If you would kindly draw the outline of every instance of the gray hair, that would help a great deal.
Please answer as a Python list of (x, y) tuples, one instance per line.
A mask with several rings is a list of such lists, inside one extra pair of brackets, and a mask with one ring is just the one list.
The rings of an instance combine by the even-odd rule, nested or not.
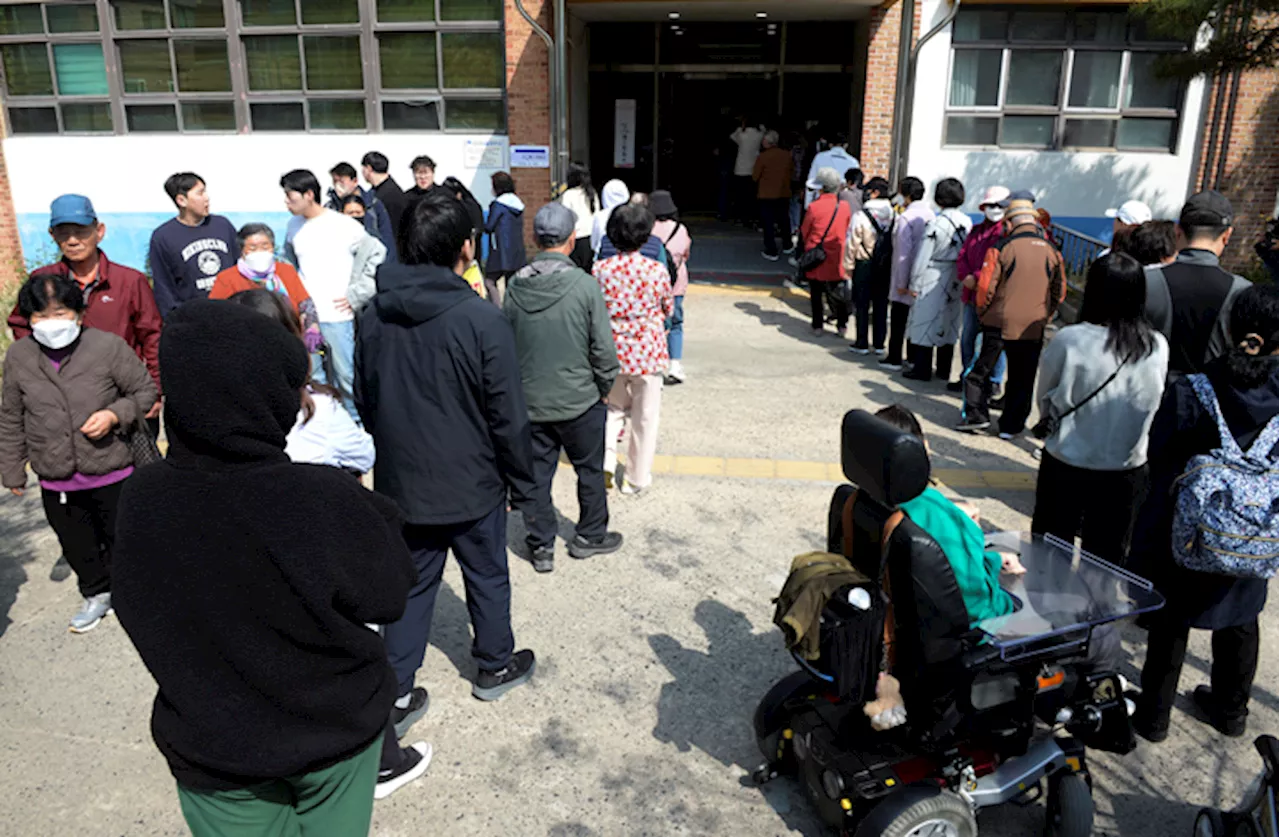
[(236, 236), (237, 249), (241, 252), (243, 252), (247, 239), (256, 235), (264, 235), (268, 238), (274, 250), (275, 244), (275, 240), (274, 233), (271, 227), (265, 223), (255, 222), (251, 222), (246, 224), (239, 229)]
[(820, 187), (823, 193), (836, 193), (840, 188), (842, 184), (842, 180), (841, 176), (834, 168), (828, 167), (823, 167), (818, 169), (815, 175), (815, 180)]
[(777, 146), (779, 142), (779, 133), (775, 130), (768, 130), (763, 137), (763, 142), (771, 146)]

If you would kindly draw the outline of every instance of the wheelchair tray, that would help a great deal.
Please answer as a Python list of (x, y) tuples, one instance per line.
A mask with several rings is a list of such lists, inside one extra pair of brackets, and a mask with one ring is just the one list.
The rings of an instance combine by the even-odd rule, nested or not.
[(1016, 612), (984, 620), (976, 625), (1005, 660), (1012, 661), (1057, 647), (1069, 647), (1087, 637), (1091, 628), (1134, 615), (1160, 609), (1165, 600), (1147, 580), (1092, 555), (1057, 537), (1036, 535), (1025, 532), (997, 532), (986, 535), (987, 549), (1015, 555), (1026, 570), (1025, 575), (1001, 575), (1001, 585), (1015, 600)]

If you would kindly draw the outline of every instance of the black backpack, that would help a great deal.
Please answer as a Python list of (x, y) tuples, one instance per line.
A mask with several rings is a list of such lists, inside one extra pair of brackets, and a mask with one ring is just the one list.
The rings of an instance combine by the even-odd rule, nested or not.
[(892, 234), (892, 223), (882, 230), (875, 218), (868, 209), (862, 210), (877, 233), (877, 241), (868, 261), (872, 277), (888, 276), (892, 267), (893, 245)]

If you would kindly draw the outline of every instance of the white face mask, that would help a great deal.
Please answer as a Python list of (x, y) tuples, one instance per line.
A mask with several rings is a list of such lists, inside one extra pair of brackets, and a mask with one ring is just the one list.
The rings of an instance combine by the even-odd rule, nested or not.
[(76, 320), (54, 319), (35, 322), (31, 327), (33, 338), (39, 343), (47, 348), (55, 350), (65, 348), (74, 342), (80, 334), (82, 328)]
[(1004, 217), (1005, 210), (1001, 207), (997, 207), (989, 206), (984, 209), (984, 214), (987, 220), (993, 222), (993, 223), (1001, 221)]
[(243, 259), (247, 267), (256, 274), (265, 274), (272, 268), (275, 258), (273, 253), (269, 251), (253, 251), (244, 255)]

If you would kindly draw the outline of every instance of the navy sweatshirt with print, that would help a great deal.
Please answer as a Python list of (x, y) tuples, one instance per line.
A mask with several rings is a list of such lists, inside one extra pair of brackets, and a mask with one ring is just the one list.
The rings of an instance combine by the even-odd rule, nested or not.
[(219, 272), (235, 264), (240, 256), (236, 246), (236, 229), (224, 216), (210, 215), (198, 226), (188, 226), (173, 218), (158, 227), (152, 234), (149, 259), (155, 297), (162, 317), (167, 318), (174, 309), (190, 299), (206, 298)]

